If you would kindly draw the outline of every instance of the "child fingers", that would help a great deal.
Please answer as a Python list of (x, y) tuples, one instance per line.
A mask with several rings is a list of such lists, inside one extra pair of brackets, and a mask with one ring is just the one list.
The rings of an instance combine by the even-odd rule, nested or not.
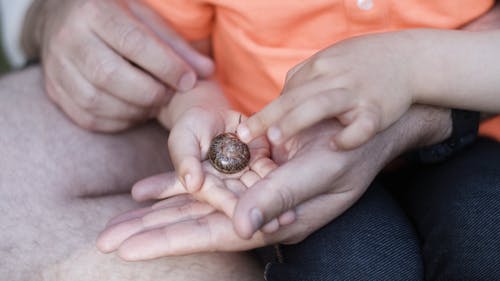
[(277, 145), (282, 143), (302, 130), (311, 126), (322, 120), (337, 116), (351, 109), (354, 105), (354, 101), (351, 94), (350, 96), (347, 92), (340, 90), (335, 91), (329, 91), (320, 93), (316, 95), (292, 110), (287, 114), (274, 126), (269, 129), (267, 133), (268, 138), (273, 144)]
[(269, 104), (260, 111), (251, 116), (245, 121), (240, 124), (237, 129), (237, 133), (240, 139), (245, 142), (248, 143), (255, 138), (259, 136), (264, 135), (267, 129), (278, 121), (292, 109), (298, 106), (309, 96), (310, 96), (311, 88), (314, 88), (313, 85), (306, 84), (289, 90), (278, 98)]
[(365, 143), (373, 137), (379, 130), (379, 119), (373, 114), (366, 112), (357, 117), (354, 121), (345, 128), (337, 135), (334, 138), (334, 143), (338, 148), (346, 150), (353, 149), (360, 146)]
[(169, 137), (168, 146), (172, 163), (179, 179), (189, 192), (196, 192), (201, 186), (203, 182), (203, 173), (201, 159), (200, 143), (195, 133), (186, 127), (176, 128), (174, 127)]
[[(242, 190), (246, 188), (243, 183), (231, 179), (224, 181), (214, 176), (207, 175), (200, 190), (192, 195), (196, 198), (196, 199), (207, 203), (216, 209), (226, 214), (227, 216), (232, 217), (238, 199), (238, 195), (231, 190)], [(240, 186), (233, 186), (238, 185)]]

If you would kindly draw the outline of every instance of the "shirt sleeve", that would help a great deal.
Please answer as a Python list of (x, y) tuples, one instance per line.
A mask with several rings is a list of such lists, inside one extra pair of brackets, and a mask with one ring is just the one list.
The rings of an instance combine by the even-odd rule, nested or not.
[(182, 36), (189, 41), (194, 41), (208, 38), (212, 31), (214, 16), (214, 6), (201, 0), (141, 0), (151, 7), (158, 13)]
[(27, 58), (22, 49), (21, 44), (21, 36), (25, 17), (28, 10), (34, 0), (18, 0), (14, 1), (10, 0), (0, 0), (0, 19), (2, 38), (2, 46), (11, 66), (19, 68), (26, 64)]

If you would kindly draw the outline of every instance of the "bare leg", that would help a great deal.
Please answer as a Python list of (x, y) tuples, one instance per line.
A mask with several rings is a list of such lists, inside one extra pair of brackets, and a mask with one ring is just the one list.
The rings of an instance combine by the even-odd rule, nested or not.
[(94, 244), (95, 237), (110, 217), (123, 211), (137, 207), (128, 194), (132, 184), (142, 178), (171, 168), (166, 153), (166, 132), (153, 123), (126, 133), (114, 135), (102, 135), (90, 133), (77, 128), (60, 113), (43, 94), (39, 68), (32, 69), (2, 78), (0, 82), (0, 209), (0, 274), (3, 280), (209, 280), (260, 280), (262, 275), (261, 270), (253, 259), (241, 253), (212, 254), (160, 259), (151, 262), (133, 263), (123, 262), (113, 255), (103, 255), (96, 250)]

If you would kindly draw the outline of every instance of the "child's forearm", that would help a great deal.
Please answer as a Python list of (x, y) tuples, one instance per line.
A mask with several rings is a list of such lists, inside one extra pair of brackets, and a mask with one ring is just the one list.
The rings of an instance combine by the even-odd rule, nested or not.
[(412, 68), (413, 77), (410, 77), (411, 88), (414, 89), (413, 98), (414, 102), (419, 103), (454, 108), (458, 108), (490, 112), (498, 112), (500, 108), (500, 30), (481, 32), (422, 30), (421, 30), (412, 30), (407, 33), (414, 43), (414, 55), (409, 63)]
[(185, 93), (176, 93), (172, 98), (168, 105), (162, 109), (157, 118), (169, 131), (172, 128), (178, 118), (186, 111), (192, 108), (197, 107), (204, 108), (208, 110), (221, 110), (230, 108), (229, 103), (216, 82), (209, 80), (202, 81), (199, 81), (193, 89)]

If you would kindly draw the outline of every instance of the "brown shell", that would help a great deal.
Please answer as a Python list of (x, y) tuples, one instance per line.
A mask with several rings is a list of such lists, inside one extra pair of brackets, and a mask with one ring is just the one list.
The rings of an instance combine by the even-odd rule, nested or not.
[(236, 173), (244, 169), (248, 165), (250, 158), (250, 154), (248, 146), (240, 140), (236, 134), (232, 133), (222, 133), (213, 138), (211, 142), (208, 154), (209, 159), (214, 168), (223, 173), (230, 174)]

